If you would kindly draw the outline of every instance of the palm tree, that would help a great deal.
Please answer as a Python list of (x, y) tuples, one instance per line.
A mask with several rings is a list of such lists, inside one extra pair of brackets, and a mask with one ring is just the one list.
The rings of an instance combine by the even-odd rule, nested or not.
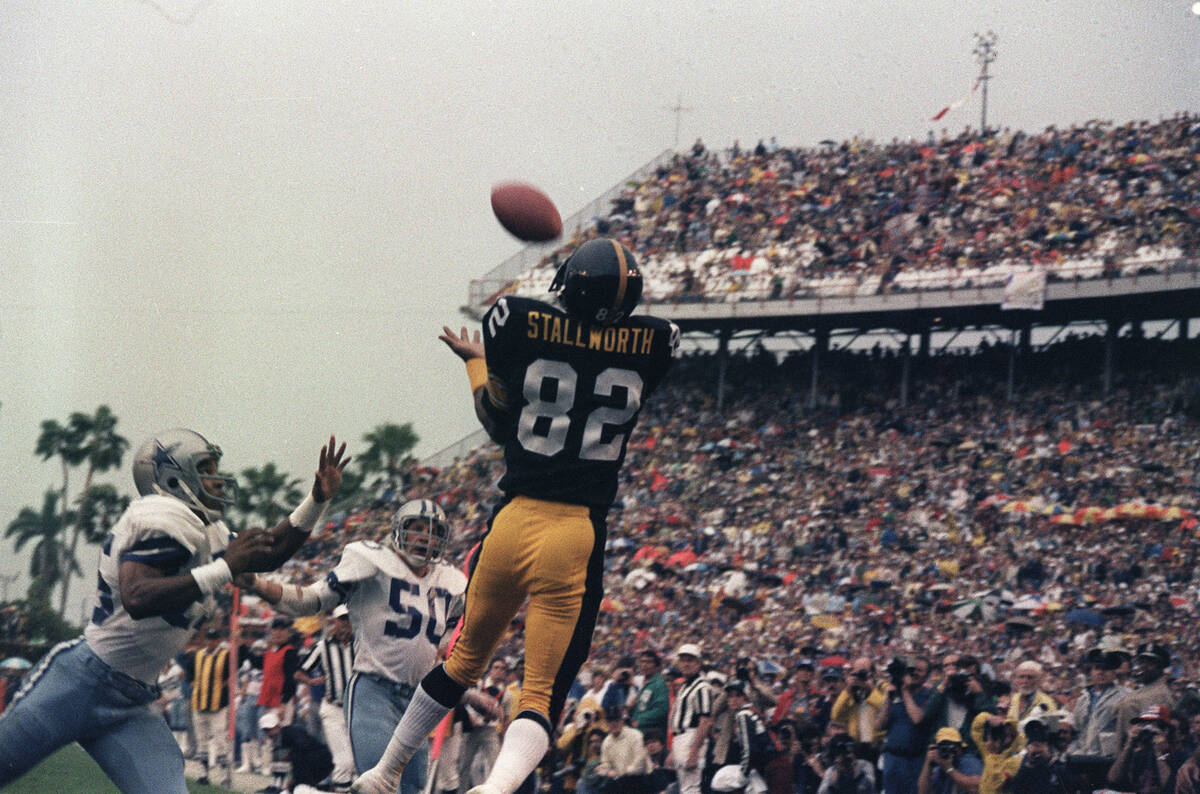
[(301, 480), (289, 477), (286, 473), (278, 471), (274, 463), (267, 463), (261, 469), (249, 468), (242, 471), (237, 493), (236, 506), (245, 518), (255, 516), (261, 519), (261, 523), (267, 527), (274, 527), (289, 510), (289, 506), (299, 501), (302, 496), (300, 489)]
[(82, 490), (86, 494), (91, 487), (93, 476), (119, 467), (122, 461), (123, 455), (129, 446), (128, 440), (116, 432), (117, 418), (106, 405), (100, 405), (93, 416), (75, 412), (70, 419), (71, 426), (77, 432), (82, 434), (81, 450), (88, 465)]
[[(15, 538), (14, 549), (18, 551), (30, 541), (35, 542), (30, 565), (30, 575), (32, 579), (27, 596), (30, 601), (49, 606), (49, 596), (55, 585), (60, 582), (65, 561), (65, 552), (62, 542), (63, 529), (74, 519), (70, 513), (59, 513), (57, 509), (59, 494), (53, 490), (47, 490), (44, 496), (43, 506), (40, 512), (28, 507), (23, 508), (5, 530), (5, 538)], [(66, 581), (61, 583), (66, 590)]]
[(85, 541), (90, 544), (100, 543), (130, 503), (130, 496), (121, 495), (114, 486), (108, 484), (91, 486), (80, 498), (76, 526), (81, 528)]
[[(100, 405), (93, 416), (78, 411), (71, 414), (65, 427), (54, 420), (43, 420), (35, 450), (45, 461), (55, 457), (60, 458), (62, 469), (62, 480), (59, 496), (62, 505), (69, 505), (69, 475), (72, 468), (87, 463), (80, 501), (81, 507), (91, 491), (94, 476), (120, 466), (124, 453), (129, 447), (128, 440), (116, 432), (117, 418), (108, 406)], [(60, 532), (70, 527), (71, 539), (65, 550), (65, 563), (59, 572), (64, 578), (60, 595), (59, 610), (60, 617), (65, 611), (69, 580), (81, 572), (75, 556), (81, 536), (88, 538), (88, 542), (95, 542), (106, 533), (119, 515), (106, 510), (91, 514), (93, 524), (87, 527), (77, 522), (65, 522)], [(72, 515), (77, 519), (85, 514), (81, 509)], [(111, 505), (116, 503), (106, 495), (107, 503)]]
[(364, 477), (372, 473), (382, 473), (390, 486), (394, 488), (400, 480), (402, 467), (412, 459), (410, 452), (419, 440), (410, 422), (400, 425), (392, 423), (380, 424), (363, 436), (363, 441), (369, 446), (358, 458)]

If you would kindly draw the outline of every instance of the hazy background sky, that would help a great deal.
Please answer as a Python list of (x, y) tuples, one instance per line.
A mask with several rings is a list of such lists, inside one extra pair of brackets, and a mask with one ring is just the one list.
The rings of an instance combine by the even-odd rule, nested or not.
[[(165, 0), (9, 0), (0, 5), (0, 511), (0, 531), (59, 480), (59, 470), (32, 454), (41, 420), (110, 405), (133, 448), (155, 430), (182, 425), (196, 429), (225, 448), (224, 468), (234, 471), (272, 461), (307, 480), (323, 439), (333, 430), (357, 448), (363, 434), (382, 422), (412, 422), (421, 439), (417, 453), (431, 454), (475, 429), (463, 367), (435, 338), (443, 322), (458, 323), (469, 283), (519, 249), (490, 216), (489, 186), (514, 177), (541, 185), (567, 216), (675, 143), (677, 100), (681, 149), (699, 137), (714, 148), (775, 136), (782, 145), (812, 145), (824, 138), (924, 136), (931, 128), (979, 125), (978, 99), (934, 125), (928, 117), (967, 92), (976, 73), (972, 33), (993, 29), (999, 38), (989, 97), (989, 123), (1032, 131), (1097, 118), (1120, 122), (1200, 110), (1200, 19), (1190, 14), (1190, 0), (860, 0), (712, 0), (703, 3), (593, 2), (269, 2)], [(1, 544), (0, 573), (25, 572), (27, 563)], [(91, 574), (73, 589), (67, 618), (77, 621)], [(132, 493), (128, 456), (121, 472), (106, 479)], [(28, 583), (23, 574), (8, 594), (19, 598)], [(95, 549), (80, 555), (85, 570), (94, 565)]]

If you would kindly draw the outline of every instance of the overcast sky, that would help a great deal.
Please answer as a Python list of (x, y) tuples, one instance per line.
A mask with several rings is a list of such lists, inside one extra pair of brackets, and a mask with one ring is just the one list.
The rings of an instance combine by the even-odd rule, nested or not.
[[(711, 0), (705, 3), (589, 2), (266, 2), (167, 0), (9, 0), (0, 6), (0, 528), (59, 480), (58, 468), (32, 455), (40, 422), (108, 404), (134, 448), (155, 430), (184, 424), (223, 446), (230, 471), (273, 461), (307, 480), (324, 437), (335, 431), (357, 448), (363, 434), (382, 422), (412, 422), (421, 439), (417, 452), (431, 454), (475, 429), (463, 367), (435, 338), (443, 321), (458, 324), (469, 283), (519, 249), (489, 214), (488, 191), (496, 181), (517, 178), (543, 186), (566, 217), (667, 148), (697, 139), (719, 148), (775, 136), (782, 145), (812, 145), (824, 138), (924, 136), (931, 127), (979, 125), (978, 98), (934, 125), (928, 117), (968, 92), (976, 71), (972, 33), (995, 30), (998, 40), (989, 99), (989, 122), (1026, 130), (1099, 118), (1120, 122), (1200, 110), (1200, 20), (1189, 13), (1190, 0), (859, 0)], [(0, 545), (0, 573), (24, 572), (27, 563)], [(68, 616), (77, 620), (91, 574), (73, 591)], [(129, 461), (112, 481), (132, 493)], [(24, 575), (8, 595), (24, 594)]]

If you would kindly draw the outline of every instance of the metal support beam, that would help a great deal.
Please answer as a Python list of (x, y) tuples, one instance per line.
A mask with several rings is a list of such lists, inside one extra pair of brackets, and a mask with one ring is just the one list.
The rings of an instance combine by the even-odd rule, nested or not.
[(828, 329), (817, 329), (814, 333), (813, 339), (810, 380), (810, 385), (808, 403), (809, 409), (816, 408), (819, 388), (820, 360), (829, 351), (830, 335)]
[(1017, 333), (1016, 329), (1010, 329), (1010, 334), (1008, 350), (1008, 366), (1006, 386), (1006, 401), (1011, 403), (1013, 401), (1015, 388), (1015, 369), (1017, 346)]
[(904, 340), (901, 345), (902, 367), (900, 390), (900, 404), (901, 408), (907, 408), (911, 365), (911, 338), (906, 334)]
[(1106, 398), (1110, 393), (1112, 386), (1115, 357), (1115, 348), (1117, 336), (1122, 323), (1117, 320), (1109, 319), (1106, 324), (1104, 356), (1102, 379), (1102, 393)]
[(717, 411), (722, 412), (729, 353), (729, 345), (731, 334), (730, 329), (724, 329), (719, 332), (717, 355), (718, 370), (717, 391)]

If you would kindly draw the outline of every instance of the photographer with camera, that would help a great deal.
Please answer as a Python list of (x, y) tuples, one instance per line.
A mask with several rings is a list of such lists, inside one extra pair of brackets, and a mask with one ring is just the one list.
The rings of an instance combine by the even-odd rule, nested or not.
[(1108, 783), (1119, 791), (1143, 793), (1175, 791), (1175, 774), (1187, 759), (1187, 754), (1179, 747), (1168, 707), (1159, 703), (1147, 707), (1131, 724), (1126, 741), (1108, 774)]
[(608, 712), (615, 708), (623, 709), (630, 705), (637, 690), (634, 680), (634, 659), (629, 656), (621, 659), (613, 673), (609, 685), (605, 690), (601, 698), (601, 708), (607, 718)]
[(564, 721), (556, 746), (558, 757), (557, 769), (551, 777), (551, 791), (557, 794), (579, 790), (580, 779), (589, 761), (595, 766), (599, 761), (601, 743), (605, 735), (605, 731), (596, 726), (596, 711), (579, 705), (569, 719)]
[(955, 728), (961, 736), (965, 736), (968, 750), (978, 751), (969, 737), (971, 725), (978, 714), (992, 709), (995, 705), (995, 700), (989, 690), (990, 681), (982, 674), (978, 658), (965, 654), (950, 654), (943, 662), (946, 673), (932, 695), (928, 709), (934, 726)]
[(1008, 785), (1006, 790), (1015, 794), (1071, 794), (1078, 791), (1091, 791), (1092, 789), (1067, 761), (1065, 751), (1071, 740), (1072, 731), (1069, 714), (1064, 711), (1035, 716), (1026, 720), (1022, 727), (1026, 745), (1018, 770)]
[(789, 719), (777, 724), (775, 731), (776, 741), (780, 748), (780, 757), (770, 764), (769, 769), (776, 763), (785, 767), (784, 773), (779, 775), (772, 774), (768, 781), (770, 792), (792, 792), (796, 794), (816, 794), (824, 775), (825, 766), (822, 760), (822, 732), (811, 722), (797, 723)]
[(857, 751), (860, 758), (873, 762), (878, 756), (878, 748), (884, 737), (884, 733), (875, 729), (877, 714), (887, 701), (886, 682), (873, 682), (873, 662), (867, 657), (859, 657), (851, 663), (846, 688), (839, 694), (832, 707), (830, 720), (846, 725), (850, 736), (857, 742)]
[(875, 790), (874, 770), (869, 762), (856, 758), (855, 741), (847, 734), (841, 733), (833, 735), (829, 742), (827, 767), (817, 794), (873, 794)]
[(1132, 662), (1132, 678), (1139, 685), (1117, 705), (1117, 746), (1124, 747), (1134, 719), (1138, 717), (1151, 705), (1161, 704), (1173, 706), (1175, 699), (1163, 675), (1170, 664), (1170, 653), (1166, 647), (1156, 642), (1145, 642), (1137, 646)]
[(979, 794), (995, 794), (1003, 790), (1003, 786), (1015, 775), (1019, 767), (1020, 759), (1017, 755), (1023, 746), (1023, 737), (1019, 734), (1016, 722), (1000, 714), (986, 712), (978, 714), (972, 724), (970, 733), (984, 763), (979, 786)]
[(931, 734), (926, 708), (932, 692), (924, 685), (929, 673), (929, 661), (923, 658), (896, 657), (887, 665), (889, 680), (886, 691), (886, 701), (877, 714), (875, 727), (876, 731), (886, 730), (883, 750), (882, 787), (883, 794), (910, 794), (915, 791)]
[(953, 727), (943, 727), (937, 731), (934, 743), (927, 753), (918, 783), (918, 794), (972, 794), (978, 791), (984, 763), (976, 753), (969, 752), (960, 732)]

